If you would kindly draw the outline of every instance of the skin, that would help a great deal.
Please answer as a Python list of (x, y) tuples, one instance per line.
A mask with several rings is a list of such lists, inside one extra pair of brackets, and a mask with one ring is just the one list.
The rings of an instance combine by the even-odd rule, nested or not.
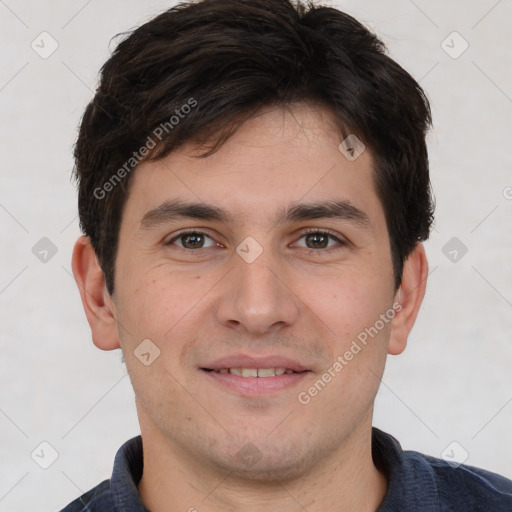
[[(145, 506), (151, 510), (246, 511), (375, 511), (385, 496), (388, 480), (374, 466), (371, 455), (371, 432), (373, 405), (388, 354), (402, 353), (424, 296), (428, 269), (424, 248), (420, 242), (405, 263), (401, 288), (394, 290), (389, 238), (382, 206), (375, 192), (371, 152), (367, 149), (352, 163), (337, 149), (342, 140), (328, 111), (301, 103), (288, 109), (268, 108), (247, 122), (218, 152), (204, 159), (193, 158), (194, 146), (189, 143), (160, 161), (142, 163), (135, 172), (121, 222), (113, 297), (109, 294), (88, 237), (80, 237), (74, 248), (73, 268), (95, 344), (103, 350), (122, 349), (135, 394), (144, 448), (144, 473), (138, 489)], [(218, 357), (232, 354), (281, 355), (305, 363), (309, 371), (296, 386), (264, 395), (252, 396), (219, 386), (201, 368)], [(143, 215), (163, 202), (174, 198), (216, 205), (234, 214), (232, 222), (185, 219), (161, 222), (147, 230), (140, 227)], [(345, 219), (320, 218), (281, 224), (274, 221), (277, 212), (293, 203), (322, 202), (343, 199), (367, 214), (370, 223), (367, 228)], [(311, 387), (364, 330), (374, 324), (395, 302), (402, 308), (307, 405), (298, 402), (298, 393)], [(142, 340), (149, 338), (160, 350), (160, 356), (147, 367), (133, 353)], [(235, 250), (247, 236), (252, 236), (264, 251), (249, 264)], [(236, 454), (247, 442), (255, 446), (261, 458), (249, 467)], [(209, 236), (200, 239), (199, 250), (186, 237), (176, 238), (179, 231), (190, 227)], [(332, 231), (345, 245), (332, 238), (317, 240), (303, 231), (307, 228)]]

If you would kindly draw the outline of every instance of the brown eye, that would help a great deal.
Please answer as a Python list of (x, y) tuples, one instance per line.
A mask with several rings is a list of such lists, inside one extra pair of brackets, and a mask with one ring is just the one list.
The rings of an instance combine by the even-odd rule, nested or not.
[(307, 234), (305, 237), (306, 241), (306, 245), (308, 245), (308, 248), (315, 249), (322, 248), (326, 248), (328, 245), (330, 236), (323, 233), (318, 232), (318, 233)]
[(340, 246), (344, 246), (347, 244), (345, 242), (333, 234), (327, 231), (313, 230), (315, 231), (306, 232), (300, 238), (305, 240), (305, 245), (299, 245), (300, 247), (304, 247), (311, 250), (328, 249), (335, 247), (336, 245)]
[[(175, 237), (169, 241), (167, 245), (176, 245), (184, 249), (201, 249), (216, 246), (215, 242), (207, 235), (201, 232), (193, 231), (189, 232), (183, 232)], [(211, 241), (210, 245), (204, 245), (207, 240)]]

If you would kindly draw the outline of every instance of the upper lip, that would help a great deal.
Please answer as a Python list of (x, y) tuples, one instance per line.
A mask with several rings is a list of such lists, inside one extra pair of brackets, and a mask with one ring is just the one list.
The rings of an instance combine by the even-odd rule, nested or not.
[(254, 368), (258, 369), (277, 368), (282, 368), (291, 370), (298, 372), (307, 371), (308, 368), (295, 360), (275, 355), (271, 355), (262, 357), (239, 354), (240, 355), (233, 355), (220, 358), (206, 365), (202, 366), (202, 368), (212, 370), (218, 370), (224, 368)]

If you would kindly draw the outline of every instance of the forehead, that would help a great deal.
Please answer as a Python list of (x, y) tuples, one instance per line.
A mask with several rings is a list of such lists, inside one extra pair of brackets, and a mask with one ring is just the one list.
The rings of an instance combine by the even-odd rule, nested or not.
[(289, 109), (275, 108), (264, 110), (249, 120), (215, 153), (205, 158), (197, 158), (197, 148), (191, 143), (184, 145), (161, 160), (141, 163), (135, 172), (125, 212), (132, 222), (140, 224), (146, 213), (171, 200), (215, 205), (226, 213), (223, 219), (268, 223), (273, 222), (299, 203), (318, 204), (325, 202), (343, 201), (364, 212), (374, 224), (383, 213), (375, 191), (373, 175), (373, 160), (369, 150), (365, 150), (354, 160), (349, 159), (339, 148), (342, 138), (332, 116), (327, 110), (307, 105), (300, 105)]

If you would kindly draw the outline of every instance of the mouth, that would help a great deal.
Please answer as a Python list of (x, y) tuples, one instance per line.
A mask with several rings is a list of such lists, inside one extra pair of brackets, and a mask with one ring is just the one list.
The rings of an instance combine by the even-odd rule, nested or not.
[(213, 383), (223, 389), (247, 397), (274, 394), (297, 386), (311, 371), (303, 365), (293, 360), (276, 356), (260, 357), (253, 357), (240, 355), (220, 359), (200, 368), (201, 372)]
[(302, 371), (298, 372), (291, 369), (283, 368), (221, 368), (217, 369), (201, 368), (205, 371), (221, 374), (230, 374), (245, 378), (268, 378), (283, 375), (290, 375), (296, 373), (303, 373)]

